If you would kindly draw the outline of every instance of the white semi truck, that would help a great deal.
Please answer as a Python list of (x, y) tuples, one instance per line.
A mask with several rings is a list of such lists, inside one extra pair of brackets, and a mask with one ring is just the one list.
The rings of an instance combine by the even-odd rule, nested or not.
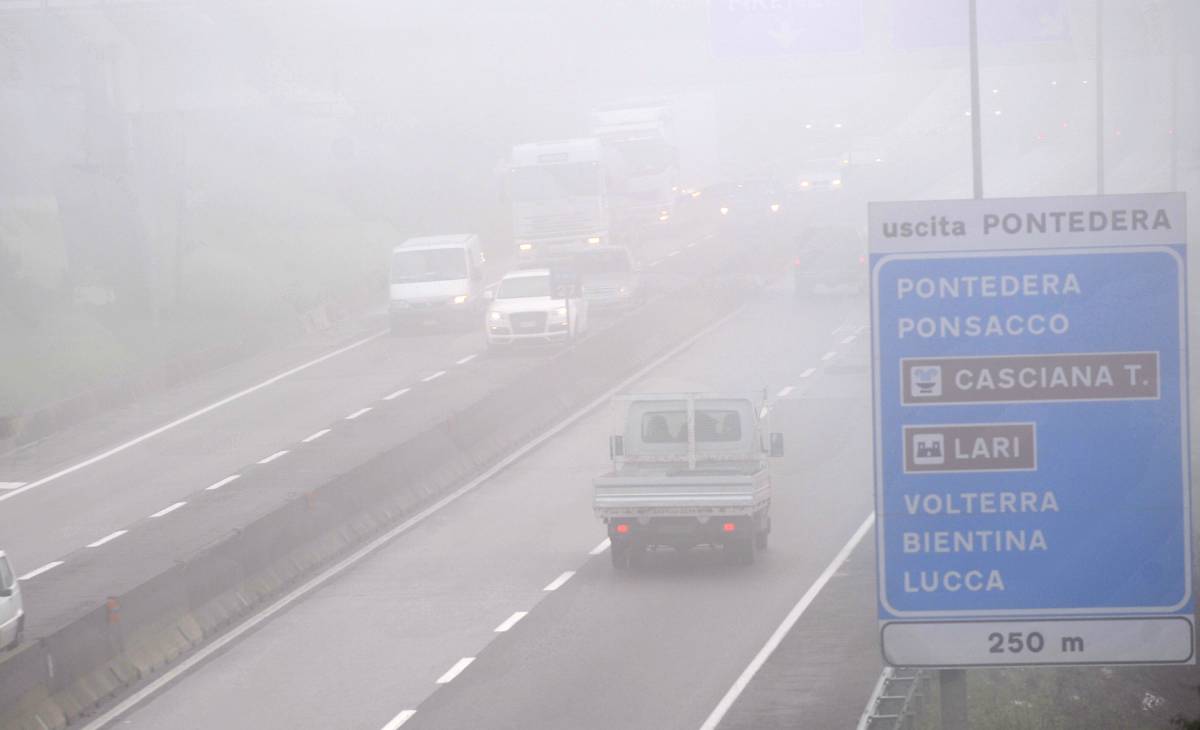
[(668, 222), (672, 216), (680, 189), (679, 154), (674, 137), (672, 108), (666, 103), (643, 102), (620, 104), (595, 110), (591, 115), (591, 133), (603, 145), (615, 222), (623, 228)]
[(509, 190), (512, 202), (513, 224), (519, 259), (524, 261), (549, 259), (583, 249), (607, 244), (609, 240), (609, 206), (602, 146), (598, 140), (589, 138), (520, 144), (513, 147), (509, 168)]
[(624, 570), (646, 550), (664, 546), (683, 551), (702, 544), (720, 548), (729, 560), (743, 564), (753, 563), (756, 551), (766, 548), (770, 531), (771, 482), (768, 459), (783, 456), (783, 434), (769, 432), (767, 406), (744, 396), (679, 393), (627, 396), (616, 399), (617, 433), (610, 436), (610, 454), (614, 465), (612, 471), (594, 480), (594, 513), (606, 524), (613, 566)]

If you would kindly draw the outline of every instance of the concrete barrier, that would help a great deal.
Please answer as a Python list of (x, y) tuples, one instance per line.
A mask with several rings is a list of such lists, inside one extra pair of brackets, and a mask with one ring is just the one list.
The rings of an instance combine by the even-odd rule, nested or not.
[(289, 587), (503, 458), (524, 442), (598, 396), (651, 359), (734, 308), (743, 296), (741, 289), (697, 284), (668, 298), (653, 301), (637, 314), (530, 368), (510, 384), (485, 394), (480, 400), (400, 444), (238, 530), (137, 587), (98, 606), (75, 621), (0, 662), (0, 728), (59, 728), (91, 714), (124, 690), (144, 682)]

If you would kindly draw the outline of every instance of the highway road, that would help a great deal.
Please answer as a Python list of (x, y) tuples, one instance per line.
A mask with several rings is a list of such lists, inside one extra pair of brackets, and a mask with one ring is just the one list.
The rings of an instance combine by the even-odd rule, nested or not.
[[(603, 528), (590, 512), (590, 478), (606, 469), (611, 415), (605, 407), (591, 413), (494, 477), (301, 599), (121, 718), (119, 727), (328, 728), (465, 727), (698, 728), (807, 590), (836, 574), (835, 558), (851, 543), (869, 545), (871, 505), (865, 302), (860, 298), (797, 299), (781, 278), (734, 316), (632, 387), (641, 391), (685, 387), (745, 391), (749, 384), (766, 388), (776, 405), (775, 428), (788, 434), (788, 455), (777, 464), (772, 545), (751, 568), (727, 566), (714, 551), (655, 552), (633, 573), (615, 573), (606, 559)], [(880, 667), (873, 647), (864, 661), (826, 667), (847, 688), (835, 712), (856, 719)], [(855, 591), (848, 601), (870, 603), (870, 595)]]
[[(532, 349), (497, 358), (486, 356), (482, 330), (391, 336), (384, 331), (385, 317), (376, 314), (200, 378), (194, 382), (94, 418), (30, 446), (0, 457), (0, 508), (0, 535), (23, 580), (30, 638), (37, 638), (87, 607), (137, 585), (190, 554), (300, 494), (328, 482), (517, 377), (532, 362), (553, 355), (554, 349)], [(646, 251), (646, 277), (653, 291), (666, 292), (714, 268), (729, 253), (710, 238), (656, 240)], [(596, 326), (611, 326), (615, 318), (597, 317)]]

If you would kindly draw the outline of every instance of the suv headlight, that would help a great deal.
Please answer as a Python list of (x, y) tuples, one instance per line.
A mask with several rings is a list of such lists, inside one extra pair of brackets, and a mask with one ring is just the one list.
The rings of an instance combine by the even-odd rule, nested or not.
[(505, 319), (505, 315), (499, 311), (493, 310), (489, 312), (488, 317), (489, 321), (494, 322), (501, 322)]
[(469, 297), (466, 294), (456, 296), (453, 300), (453, 304), (460, 305), (466, 303)]
[(550, 319), (554, 321), (565, 321), (567, 317), (567, 309), (564, 305), (557, 308), (550, 313)]

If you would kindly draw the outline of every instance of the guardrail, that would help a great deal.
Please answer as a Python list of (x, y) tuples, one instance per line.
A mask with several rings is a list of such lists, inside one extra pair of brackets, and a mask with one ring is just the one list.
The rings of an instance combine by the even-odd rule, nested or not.
[(929, 694), (931, 676), (926, 671), (901, 668), (886, 667), (882, 672), (856, 730), (917, 730), (916, 718)]

